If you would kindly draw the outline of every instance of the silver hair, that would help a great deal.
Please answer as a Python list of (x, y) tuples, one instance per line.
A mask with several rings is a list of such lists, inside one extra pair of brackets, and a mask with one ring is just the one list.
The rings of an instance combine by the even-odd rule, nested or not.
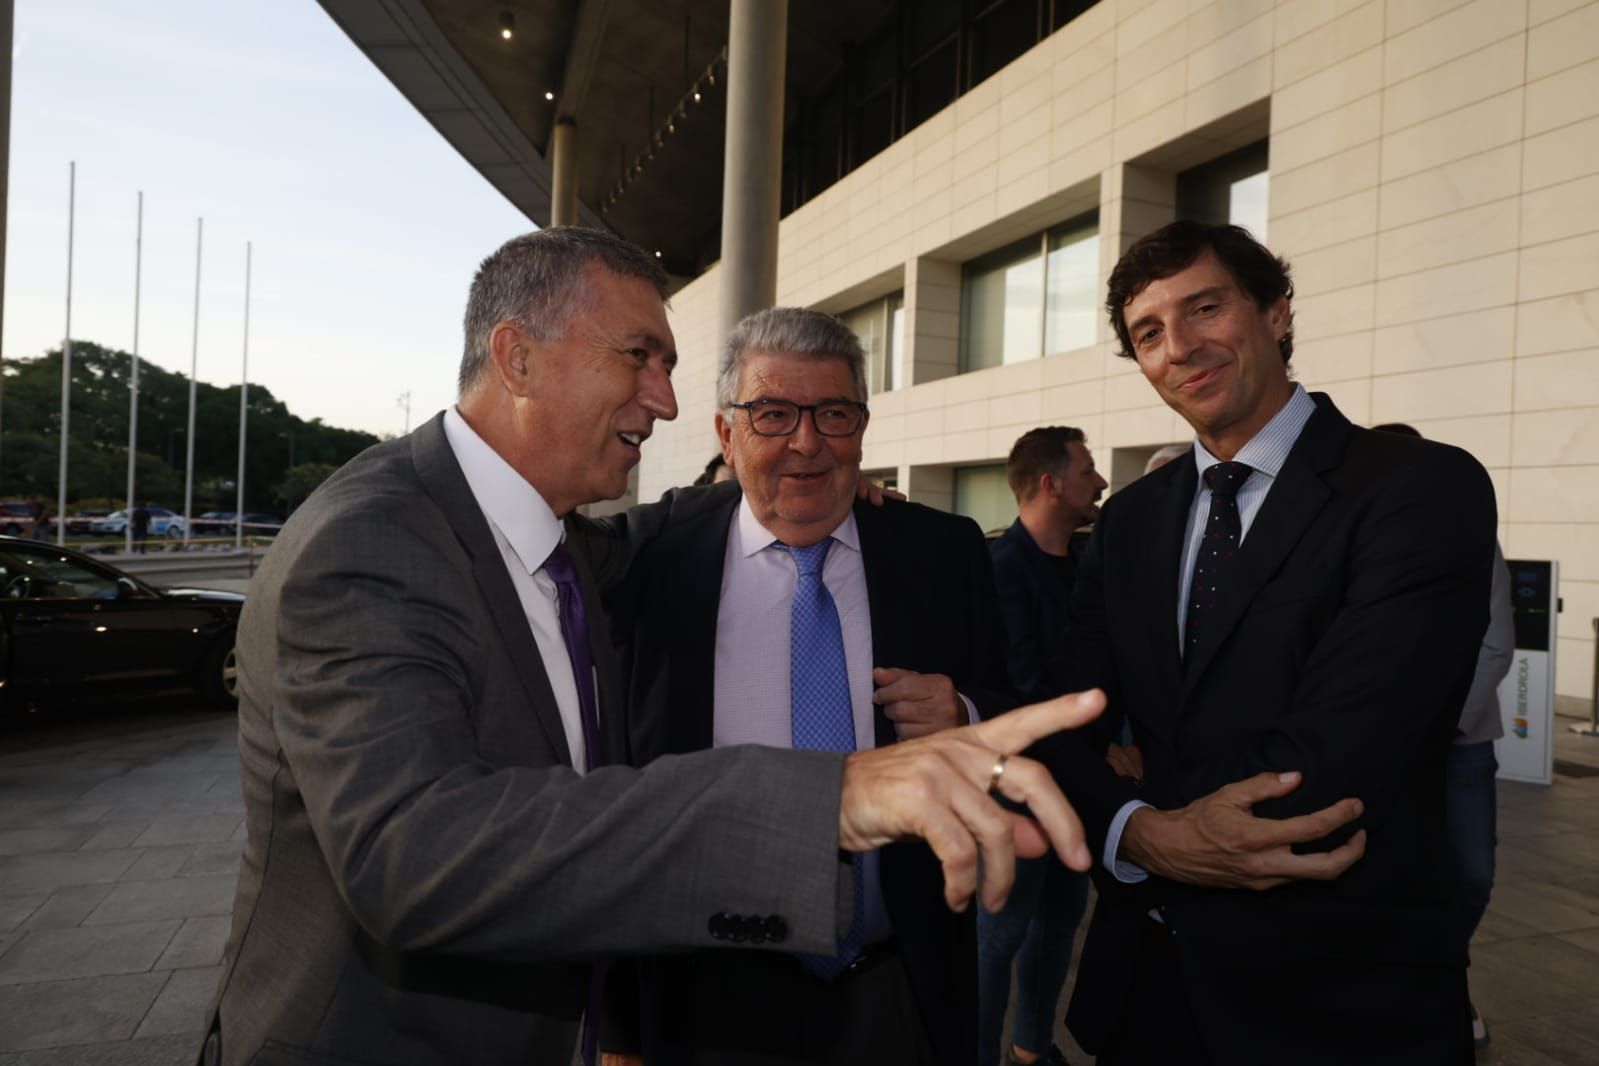
[(510, 239), (481, 263), (471, 285), (464, 321), (464, 348), (458, 375), (458, 392), (464, 396), (480, 383), (489, 362), (490, 337), (497, 324), (509, 320), (538, 340), (561, 340), (572, 318), (596, 307), (596, 295), (584, 275), (591, 263), (621, 277), (649, 281), (665, 303), (669, 281), (657, 261), (643, 250), (608, 232), (577, 227), (552, 227)]
[(863, 402), (868, 400), (864, 352), (855, 332), (834, 316), (804, 308), (776, 307), (754, 313), (740, 320), (728, 336), (719, 370), (716, 393), (718, 409), (726, 411), (735, 401), (742, 364), (748, 353), (759, 352), (817, 360), (833, 359), (844, 362), (851, 371), (858, 399)]

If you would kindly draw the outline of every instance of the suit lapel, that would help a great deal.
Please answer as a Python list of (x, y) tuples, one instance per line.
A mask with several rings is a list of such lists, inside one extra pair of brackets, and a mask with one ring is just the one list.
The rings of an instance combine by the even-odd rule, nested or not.
[[(1144, 633), (1148, 646), (1148, 660), (1153, 666), (1161, 691), (1176, 694), (1182, 687), (1183, 668), (1177, 622), (1179, 603), (1179, 578), (1188, 517), (1198, 481), (1195, 465), (1191, 458), (1171, 464), (1178, 468), (1166, 483), (1164, 493), (1155, 503), (1154, 521), (1147, 525), (1149, 566), (1138, 568), (1144, 578), (1141, 594), (1144, 601), (1137, 616), (1152, 619)], [(1175, 722), (1180, 707), (1174, 698), (1160, 701), (1150, 708), (1154, 726), (1164, 732)], [(1136, 558), (1129, 565), (1140, 566)]]
[(510, 659), (548, 744), (564, 764), (573, 764), (559, 710), (534, 637), (488, 523), (471, 492), (443, 430), (442, 413), (418, 429), (412, 437), (412, 460), (422, 485), (449, 519), (458, 541), (471, 559), (475, 581), (507, 648)]
[(735, 493), (729, 501), (674, 532), (668, 553), (657, 560), (656, 566), (666, 573), (666, 602), (676, 605), (679, 621), (666, 639), (670, 650), (670, 704), (665, 723), (665, 751), (683, 753), (706, 749), (713, 746), (715, 705), (715, 645), (724, 565), (731, 521), (741, 496)]
[[(852, 507), (859, 537), (868, 596), (872, 645), (870, 659), (871, 665), (905, 663), (913, 660), (901, 642), (910, 638), (913, 620), (899, 617), (905, 601), (892, 594), (892, 590), (914, 587), (913, 579), (898, 573), (897, 564), (904, 556), (905, 544), (895, 548), (882, 509), (858, 500)], [(879, 705), (873, 704), (874, 743), (879, 748), (894, 743), (897, 738), (893, 726)]]
[(1245, 536), (1234, 577), (1219, 600), (1213, 621), (1207, 624), (1183, 671), (1185, 700), (1260, 590), (1280, 568), (1332, 494), (1319, 474), (1338, 462), (1350, 424), (1322, 397), (1315, 412), (1307, 422)]

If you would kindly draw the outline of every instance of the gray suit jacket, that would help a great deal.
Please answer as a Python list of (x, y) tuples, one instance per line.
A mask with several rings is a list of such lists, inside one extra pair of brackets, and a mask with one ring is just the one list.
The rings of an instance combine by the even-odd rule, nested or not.
[[(789, 951), (830, 951), (841, 920), (836, 828), (841, 756), (738, 747), (661, 760), (644, 770), (612, 765), (583, 777), (575, 773), (540, 655), (495, 543), (436, 418), (411, 435), (364, 452), (319, 489), (291, 519), (264, 563), (239, 625), (240, 744), (248, 829), (219, 1006), (205, 1061), (266, 1064), (566, 1063), (573, 1051), (591, 960), (618, 954), (726, 946), (709, 934), (709, 918), (722, 912), (783, 918)], [(588, 597), (605, 743), (615, 743), (624, 718), (609, 637), (593, 594)], [(569, 536), (589, 593), (594, 565), (607, 574), (626, 564), (625, 549)]]

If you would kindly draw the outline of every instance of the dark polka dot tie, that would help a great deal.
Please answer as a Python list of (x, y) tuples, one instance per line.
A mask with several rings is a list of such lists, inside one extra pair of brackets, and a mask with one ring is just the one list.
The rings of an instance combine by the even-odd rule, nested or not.
[(1188, 601), (1184, 641), (1184, 658), (1194, 650), (1219, 603), (1223, 592), (1236, 568), (1236, 560), (1242, 538), (1242, 525), (1236, 495), (1252, 472), (1252, 468), (1240, 462), (1222, 462), (1205, 469), (1203, 477), (1211, 493), (1209, 511), (1195, 563)]

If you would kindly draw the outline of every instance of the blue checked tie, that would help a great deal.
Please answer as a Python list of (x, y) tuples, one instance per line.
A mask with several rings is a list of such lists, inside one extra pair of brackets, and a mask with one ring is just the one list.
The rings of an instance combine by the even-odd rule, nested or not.
[[(823, 565), (833, 539), (829, 538), (817, 544), (801, 548), (784, 547), (793, 557), (798, 573), (791, 614), (791, 716), (792, 744), (795, 749), (851, 752), (856, 749), (854, 722), (841, 626), (835, 603), (822, 578)], [(856, 854), (852, 862), (854, 908), (849, 932), (838, 941), (839, 953), (835, 956), (799, 955), (800, 961), (817, 976), (830, 980), (845, 971), (863, 946), (864, 888), (861, 856)]]

